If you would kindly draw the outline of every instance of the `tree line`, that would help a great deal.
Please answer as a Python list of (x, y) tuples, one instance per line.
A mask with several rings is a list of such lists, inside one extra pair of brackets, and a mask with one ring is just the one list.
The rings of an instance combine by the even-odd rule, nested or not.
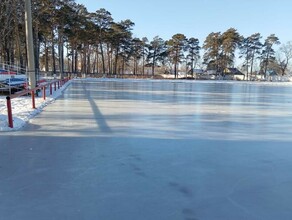
[[(73, 0), (32, 0), (34, 44), (36, 69), (54, 73), (58, 72), (62, 73), (67, 72), (93, 74), (118, 74), (131, 73), (135, 75), (153, 75), (157, 72), (170, 73), (177, 77), (180, 70), (193, 75), (195, 68), (203, 68), (215, 70), (219, 73), (223, 73), (225, 68), (234, 67), (236, 58), (242, 59), (242, 68), (248, 76), (252, 74), (257, 70), (266, 75), (268, 71), (273, 70), (282, 75), (287, 74), (290, 61), (292, 57), (292, 42), (282, 44), (277, 54), (274, 48), (280, 42), (277, 36), (272, 34), (263, 40), (259, 32), (247, 37), (240, 35), (236, 29), (231, 28), (223, 32), (213, 32), (208, 35), (201, 47), (198, 38), (194, 37), (188, 38), (182, 33), (174, 34), (171, 39), (165, 40), (157, 36), (150, 40), (146, 38), (134, 38), (132, 31), (135, 23), (129, 19), (116, 22), (112, 17), (111, 13), (105, 9), (99, 9), (94, 12), (89, 12), (85, 6), (77, 3)], [(24, 0), (2, 0), (0, 4), (0, 62), (25, 68), (27, 63), (24, 16)]]

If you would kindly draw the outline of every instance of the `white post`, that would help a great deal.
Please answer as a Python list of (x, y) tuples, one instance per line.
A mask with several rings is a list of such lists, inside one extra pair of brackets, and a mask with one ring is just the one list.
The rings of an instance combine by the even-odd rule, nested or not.
[(33, 41), (32, 20), (31, 7), (31, 0), (25, 0), (25, 16), (26, 36), (27, 53), (28, 65), (28, 69), (27, 69), (29, 76), (29, 80), (30, 88), (32, 89), (36, 87), (35, 65)]

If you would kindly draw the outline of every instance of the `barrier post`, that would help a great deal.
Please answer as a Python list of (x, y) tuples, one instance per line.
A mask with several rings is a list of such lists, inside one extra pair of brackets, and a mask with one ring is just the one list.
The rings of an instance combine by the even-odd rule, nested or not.
[(44, 86), (43, 89), (43, 99), (46, 100), (46, 86)]
[(57, 86), (55, 81), (54, 84), (54, 91), (56, 91), (56, 86)]
[(7, 106), (8, 118), (8, 126), (11, 128), (13, 128), (13, 124), (12, 111), (11, 104), (11, 100), (10, 96), (7, 96), (6, 98), (7, 102)]
[(50, 95), (52, 95), (52, 83), (50, 83)]
[(31, 91), (32, 103), (32, 108), (35, 109), (36, 108), (35, 105), (35, 91)]
[(58, 89), (60, 89), (60, 81), (57, 82), (58, 86)]

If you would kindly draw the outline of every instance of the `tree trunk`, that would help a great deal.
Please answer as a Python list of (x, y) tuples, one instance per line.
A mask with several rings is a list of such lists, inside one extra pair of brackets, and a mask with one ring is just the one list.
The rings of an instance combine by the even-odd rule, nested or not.
[(102, 42), (98, 43), (100, 44), (101, 55), (102, 59), (102, 64), (103, 74), (106, 74), (105, 66), (105, 62), (103, 48)]
[(67, 70), (67, 75), (68, 77), (68, 72), (70, 72), (70, 64), (69, 57), (69, 53), (68, 42), (66, 45), (66, 51), (67, 63), (66, 72)]
[(134, 62), (133, 75), (136, 75), (136, 71), (137, 63), (136, 59), (138, 58), (134, 57), (133, 64)]
[(47, 40), (48, 39), (44, 38), (44, 42), (45, 54), (45, 71), (48, 72), (49, 72), (49, 53), (47, 44)]
[(93, 73), (97, 73), (98, 75), (99, 70), (98, 69), (99, 65), (98, 56), (98, 49), (96, 49), (95, 52), (94, 62), (93, 65), (93, 70), (92, 68)]
[(122, 73), (124, 76), (125, 70), (125, 58), (123, 58), (122, 63)]
[(192, 54), (191, 63), (191, 75), (193, 79), (194, 77), (194, 71), (193, 73), (194, 67), (194, 57)]
[(112, 65), (111, 62), (112, 64), (111, 60), (112, 60), (111, 57), (110, 46), (111, 45), (107, 44), (107, 59), (108, 63), (107, 61), (108, 72), (107, 72), (110, 76), (112, 73)]
[(247, 81), (249, 78), (249, 63), (248, 56), (246, 60), (246, 64), (247, 68), (246, 66), (247, 76)]
[[(21, 48), (21, 41), (18, 27), (19, 26), (15, 25), (15, 29), (16, 37), (15, 35), (16, 41), (15, 39), (16, 45), (16, 58), (18, 61), (18, 67), (20, 67), (20, 69), (19, 69), (22, 74), (23, 72), (22, 68), (24, 67), (23, 58)], [(15, 19), (17, 19), (16, 16), (16, 12), (15, 15)], [(1, 59), (0, 62), (1, 64)]]
[(143, 53), (142, 69), (142, 74), (144, 77), (145, 71), (145, 57)]
[(175, 61), (174, 67), (174, 71), (175, 79), (177, 79), (177, 63)]
[(59, 42), (58, 46), (59, 52), (59, 65), (60, 73), (62, 80), (64, 77), (64, 47), (63, 34), (61, 30), (59, 30)]
[(138, 75), (139, 70), (137, 69), (139, 69), (138, 62), (138, 58), (136, 61), (136, 74)]
[(119, 47), (117, 47), (116, 49), (115, 60), (114, 71), (115, 75), (117, 73), (117, 69), (118, 59)]
[(177, 71), (178, 57), (178, 53), (180, 52), (176, 51), (174, 59), (174, 69), (175, 79), (179, 78), (178, 77)]
[(54, 31), (52, 28), (51, 33), (52, 47), (52, 62), (53, 74), (56, 74), (56, 64), (55, 55), (55, 51), (54, 36)]
[(78, 68), (78, 53), (77, 49), (75, 49), (74, 60), (74, 72), (77, 73), (79, 69)]
[(71, 54), (71, 58), (72, 56), (71, 61), (71, 71), (74, 72), (75, 71), (74, 67), (75, 61), (75, 52), (73, 48), (74, 48), (72, 44)]
[(153, 55), (152, 69), (152, 77), (154, 77), (155, 65), (156, 55), (155, 51)]
[(251, 77), (253, 73), (254, 57), (254, 53), (255, 53), (253, 50), (251, 59), (251, 63), (250, 66), (251, 64), (250, 72)]
[(35, 65), (36, 73), (35, 71), (36, 77), (37, 82), (39, 79), (40, 61), (39, 63), (40, 57), (40, 45), (39, 32), (39, 28), (37, 23), (34, 29), (34, 38), (35, 46), (34, 50), (35, 56), (34, 55), (35, 59)]
[(89, 74), (90, 72), (90, 68), (91, 70), (90, 65), (90, 58), (91, 54), (90, 49), (90, 45), (87, 45), (87, 52), (85, 62), (85, 68), (86, 74)]

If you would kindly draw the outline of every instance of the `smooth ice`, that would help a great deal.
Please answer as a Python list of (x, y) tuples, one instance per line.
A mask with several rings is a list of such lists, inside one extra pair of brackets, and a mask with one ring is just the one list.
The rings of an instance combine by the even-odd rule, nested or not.
[(21, 131), (9, 133), (5, 132), (0, 134), (0, 219), (8, 220), (177, 220), (292, 220), (292, 86), (277, 84), (197, 82), (139, 81), (81, 81), (75, 80), (55, 103), (48, 106)]

